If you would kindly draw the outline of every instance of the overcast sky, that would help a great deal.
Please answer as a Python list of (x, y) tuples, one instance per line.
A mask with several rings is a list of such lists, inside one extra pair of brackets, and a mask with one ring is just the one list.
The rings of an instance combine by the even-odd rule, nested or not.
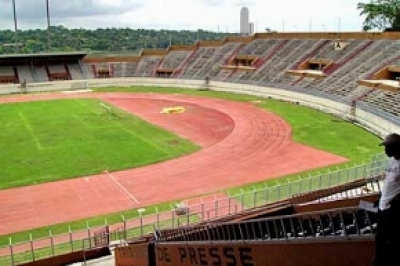
[[(132, 28), (194, 30), (201, 28), (205, 30), (239, 32), (239, 15), (241, 7), (246, 6), (250, 9), (250, 21), (254, 22), (256, 31), (261, 32), (268, 28), (280, 31), (338, 31), (360, 31), (363, 18), (358, 15), (357, 3), (363, 0), (251, 0), (247, 1), (241, 0), (50, 0), (51, 25), (63, 25), (69, 28), (92, 28), (127, 27)], [(17, 12), (19, 28), (23, 29), (32, 28), (44, 28), (46, 24), (46, 9), (45, 0), (16, 0)], [(0, 29), (13, 28), (13, 21), (12, 0), (0, 0)]]

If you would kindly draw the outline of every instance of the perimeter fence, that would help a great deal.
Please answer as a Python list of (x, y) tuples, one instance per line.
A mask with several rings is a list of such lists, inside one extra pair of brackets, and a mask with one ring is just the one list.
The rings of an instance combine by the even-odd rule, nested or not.
[[(201, 223), (236, 214), (240, 212), (298, 196), (310, 192), (358, 180), (365, 180), (365, 187), (354, 189), (330, 196), (322, 200), (331, 200), (362, 195), (379, 192), (380, 188), (376, 177), (383, 175), (387, 159), (383, 154), (373, 156), (370, 160), (359, 165), (329, 171), (313, 176), (298, 176), (297, 180), (289, 179), (278, 179), (275, 183), (267, 182), (262, 187), (258, 186), (250, 190), (240, 190), (236, 195), (218, 194), (212, 198), (197, 199), (195, 204), (192, 200), (184, 200), (179, 205), (171, 206), (171, 210), (162, 212), (156, 209), (155, 213), (147, 214), (139, 209), (137, 218), (131, 219), (125, 219), (122, 215), (119, 223), (109, 224), (106, 219), (103, 226), (91, 226), (88, 222), (85, 229), (79, 230), (74, 230), (70, 227), (66, 228), (66, 232), (62, 234), (54, 234), (50, 229), (43, 237), (35, 238), (30, 233), (28, 241), (17, 241), (10, 237), (8, 245), (0, 247), (0, 266), (11, 266), (82, 250), (104, 244), (103, 234), (109, 235), (107, 244), (117, 241), (127, 241), (135, 238), (147, 236), (155, 230), (177, 228), (183, 226)], [(84, 242), (88, 239), (92, 239), (91, 243)]]

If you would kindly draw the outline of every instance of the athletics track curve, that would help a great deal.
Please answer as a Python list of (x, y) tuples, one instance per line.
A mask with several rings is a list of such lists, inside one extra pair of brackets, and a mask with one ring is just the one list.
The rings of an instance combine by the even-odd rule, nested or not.
[[(0, 196), (2, 215), (0, 219), (0, 234), (4, 234), (111, 213), (178, 199), (184, 199), (233, 187), (330, 165), (345, 162), (344, 158), (291, 141), (291, 128), (283, 119), (276, 115), (256, 107), (254, 103), (240, 103), (217, 99), (182, 95), (142, 93), (105, 93), (69, 94), (55, 93), (39, 95), (11, 96), (0, 98), (0, 102), (16, 102), (65, 98), (97, 98), (123, 109), (192, 141), (203, 147), (201, 151), (168, 161), (144, 167), (55, 182), (0, 191)], [(177, 105), (185, 107), (188, 111), (182, 114), (175, 114), (166, 115), (160, 114), (161, 108)]]

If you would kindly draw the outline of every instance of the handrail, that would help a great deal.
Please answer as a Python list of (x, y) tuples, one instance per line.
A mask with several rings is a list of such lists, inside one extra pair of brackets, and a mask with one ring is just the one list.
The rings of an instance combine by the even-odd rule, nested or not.
[(158, 230), (155, 232), (156, 238), (156, 242), (192, 242), (225, 241), (239, 241), (260, 240), (267, 241), (279, 239), (289, 240), (310, 238), (317, 239), (321, 237), (342, 237), (374, 235), (376, 227), (377, 214), (373, 212), (355, 207), (349, 208), (334, 209), (326, 211), (319, 211), (265, 218), (239, 222), (229, 222), (188, 228), (184, 228), (177, 230), (173, 233), (167, 230)]

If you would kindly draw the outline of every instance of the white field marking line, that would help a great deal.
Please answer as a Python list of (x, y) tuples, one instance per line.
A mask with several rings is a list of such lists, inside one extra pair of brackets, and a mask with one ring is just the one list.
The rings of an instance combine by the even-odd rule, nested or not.
[(122, 191), (137, 204), (140, 204), (140, 201), (139, 201), (121, 184), (107, 171), (105, 171), (105, 172), (110, 179), (113, 180), (114, 183), (118, 186), (119, 186)]
[(41, 144), (34, 133), (32, 128), (29, 122), (23, 114), (24, 113), (18, 112), (19, 115), (23, 123), (28, 130), (31, 135), (36, 143), (36, 145), (39, 150), (43, 150), (43, 148)]

